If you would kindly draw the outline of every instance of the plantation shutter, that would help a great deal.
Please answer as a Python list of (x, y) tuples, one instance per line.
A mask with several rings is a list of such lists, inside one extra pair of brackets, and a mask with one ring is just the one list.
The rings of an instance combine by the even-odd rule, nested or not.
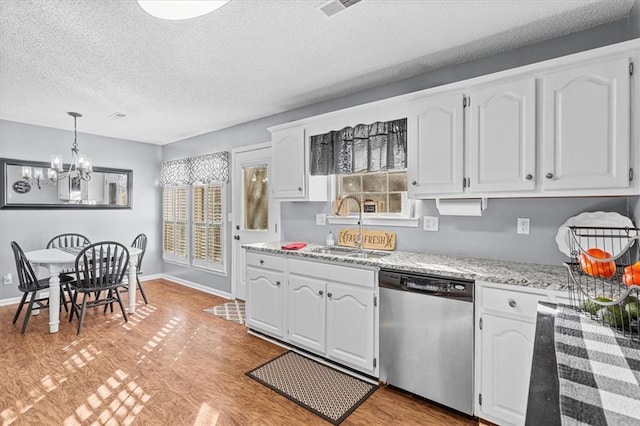
[(223, 233), (224, 229), (223, 216), (223, 198), (224, 187), (222, 182), (203, 184), (193, 184), (193, 256), (192, 261), (193, 265), (216, 270), (224, 271), (224, 246)]
[(187, 220), (188, 216), (187, 211), (187, 186), (165, 186), (163, 190), (163, 229), (163, 258), (169, 260), (185, 263), (188, 261), (187, 242)]

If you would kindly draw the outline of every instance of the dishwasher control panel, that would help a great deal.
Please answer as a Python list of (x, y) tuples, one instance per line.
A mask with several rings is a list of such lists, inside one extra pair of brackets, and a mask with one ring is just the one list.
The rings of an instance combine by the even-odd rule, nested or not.
[(379, 273), (379, 286), (385, 288), (389, 288), (427, 294), (432, 296), (436, 296), (459, 299), (469, 301), (473, 301), (473, 295), (474, 281), (422, 274), (409, 273), (382, 269)]

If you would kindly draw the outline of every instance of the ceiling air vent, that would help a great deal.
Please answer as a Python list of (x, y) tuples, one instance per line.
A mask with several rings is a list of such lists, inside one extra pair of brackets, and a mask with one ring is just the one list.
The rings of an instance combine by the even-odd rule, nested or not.
[(107, 117), (114, 119), (122, 119), (127, 117), (127, 115), (123, 113), (119, 112), (115, 112), (111, 114)]
[(317, 6), (323, 13), (329, 17), (334, 15), (339, 12), (361, 1), (362, 0), (329, 0), (322, 3)]

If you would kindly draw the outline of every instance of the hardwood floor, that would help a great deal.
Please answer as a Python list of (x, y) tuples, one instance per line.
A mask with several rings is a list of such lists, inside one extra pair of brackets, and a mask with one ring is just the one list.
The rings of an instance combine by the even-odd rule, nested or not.
[[(20, 334), (21, 319), (14, 325), (10, 324), (17, 305), (0, 307), (0, 420), (3, 425), (87, 425), (91, 424), (184, 425), (322, 425), (328, 423), (300, 406), (246, 376), (246, 372), (282, 353), (286, 350), (249, 334), (244, 327), (203, 312), (203, 309), (224, 303), (223, 299), (164, 280), (146, 281), (145, 289), (151, 304), (139, 303), (135, 314), (125, 324), (117, 307), (114, 313), (103, 314), (101, 308), (88, 309), (81, 335), (76, 335), (76, 321), (69, 323), (63, 310), (59, 333), (48, 333), (48, 312), (32, 317), (25, 336)], [(381, 387), (344, 421), (343, 425), (478, 425), (477, 421), (463, 417), (391, 389)]]

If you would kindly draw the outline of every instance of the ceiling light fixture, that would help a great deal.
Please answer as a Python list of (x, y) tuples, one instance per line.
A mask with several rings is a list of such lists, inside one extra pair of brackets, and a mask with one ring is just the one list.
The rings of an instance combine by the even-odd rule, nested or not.
[(216, 10), (227, 4), (231, 0), (197, 0), (193, 1), (189, 0), (180, 1), (166, 0), (138, 0), (138, 3), (143, 10), (154, 17), (170, 20), (183, 20), (198, 17), (207, 14)]
[(92, 167), (91, 160), (84, 155), (79, 153), (77, 142), (77, 118), (83, 116), (79, 113), (75, 112), (68, 112), (68, 114), (74, 118), (74, 141), (71, 149), (72, 153), (71, 162), (66, 172), (64, 172), (64, 168), (62, 160), (62, 156), (57, 154), (51, 155), (51, 169), (57, 171), (57, 179), (60, 180), (67, 178), (78, 181), (79, 180), (89, 181), (91, 179)]

